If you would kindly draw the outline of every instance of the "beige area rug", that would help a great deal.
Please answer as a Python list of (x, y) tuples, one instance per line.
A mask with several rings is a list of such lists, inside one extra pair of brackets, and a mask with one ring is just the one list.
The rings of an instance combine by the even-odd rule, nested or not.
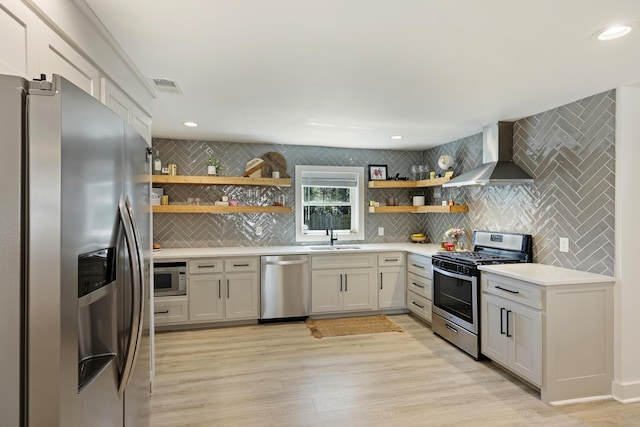
[(405, 332), (402, 328), (384, 315), (378, 315), (376, 316), (354, 317), (315, 320), (311, 319), (306, 319), (306, 325), (310, 330), (312, 335), (317, 338), (340, 336), (354, 335), (387, 332)]

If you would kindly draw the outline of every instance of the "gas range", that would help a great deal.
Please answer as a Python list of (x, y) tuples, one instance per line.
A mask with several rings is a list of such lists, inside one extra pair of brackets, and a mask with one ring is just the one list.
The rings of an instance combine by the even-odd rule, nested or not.
[(432, 311), (432, 328), (434, 333), (462, 349), (476, 359), (481, 357), (479, 336), (480, 288), (480, 274), (478, 265), (532, 262), (532, 235), (482, 231), (474, 231), (473, 240), (474, 250), (470, 252), (440, 252), (432, 257), (433, 270)]
[(481, 265), (531, 262), (532, 256), (532, 235), (510, 233), (479, 231), (474, 231), (473, 240), (474, 250), (470, 252), (440, 252), (433, 256), (433, 265), (449, 271), (467, 274), (477, 274), (477, 266)]

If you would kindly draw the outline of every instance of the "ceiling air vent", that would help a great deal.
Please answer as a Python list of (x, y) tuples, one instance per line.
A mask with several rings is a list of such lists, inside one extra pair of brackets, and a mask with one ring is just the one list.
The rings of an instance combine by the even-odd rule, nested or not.
[(163, 78), (150, 78), (154, 86), (159, 92), (168, 93), (183, 94), (183, 92), (179, 85), (177, 81), (172, 80)]

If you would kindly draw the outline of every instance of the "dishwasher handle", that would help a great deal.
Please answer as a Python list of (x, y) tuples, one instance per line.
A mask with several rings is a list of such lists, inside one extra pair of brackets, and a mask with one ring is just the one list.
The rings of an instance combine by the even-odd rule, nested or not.
[(279, 261), (269, 261), (263, 262), (263, 264), (270, 265), (297, 265), (304, 264), (308, 263), (308, 260), (304, 259), (306, 260), (299, 260)]

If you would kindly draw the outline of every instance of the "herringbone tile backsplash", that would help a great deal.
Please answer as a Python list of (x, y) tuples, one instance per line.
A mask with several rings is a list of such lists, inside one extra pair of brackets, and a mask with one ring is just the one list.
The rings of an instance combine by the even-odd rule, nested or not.
[[(505, 231), (532, 234), (534, 242), (534, 261), (542, 263), (609, 275), (614, 275), (615, 180), (615, 91), (609, 91), (542, 113), (517, 121), (514, 127), (514, 161), (534, 177), (534, 185), (486, 187), (465, 187), (442, 191), (457, 202), (470, 206), (467, 214), (425, 216), (426, 227), (435, 241), (442, 236), (450, 225), (463, 228), (469, 233), (468, 244), (473, 230)], [(425, 163), (433, 164), (441, 154), (448, 153), (456, 158), (456, 174), (464, 172), (482, 163), (482, 135), (478, 134), (425, 151)], [(559, 252), (559, 237), (568, 237), (570, 241), (569, 253)]]
[[(339, 149), (310, 146), (216, 142), (192, 140), (153, 139), (153, 147), (159, 150), (163, 163), (176, 163), (179, 175), (205, 175), (207, 157), (213, 156), (219, 159), (223, 166), (223, 174), (229, 176), (238, 176), (244, 173), (246, 163), (253, 158), (258, 158), (269, 152), (277, 152), (283, 155), (287, 162), (287, 174), (294, 178), (296, 165), (361, 166), (366, 168), (368, 164), (387, 164), (389, 175), (409, 176), (411, 165), (419, 165), (423, 155), (423, 151), (373, 150)], [(295, 219), (293, 212), (289, 214), (154, 214), (154, 241), (167, 248), (186, 247), (255, 246), (295, 245)], [(163, 188), (173, 203), (186, 203), (189, 197), (200, 197), (203, 203), (211, 204), (225, 194), (240, 201), (252, 201), (264, 205), (271, 204), (274, 196), (282, 192), (286, 194), (287, 205), (294, 206), (295, 187), (281, 188), (269, 187), (197, 186), (170, 185)], [(409, 241), (409, 233), (423, 231), (424, 220), (419, 215), (407, 214), (392, 215), (386, 214), (365, 214), (366, 241), (370, 243)], [(410, 204), (408, 189), (366, 189), (365, 200), (383, 201), (388, 197), (398, 197), (403, 205)], [(262, 236), (255, 236), (255, 230), (258, 225), (264, 230)], [(377, 236), (379, 227), (385, 227), (384, 237)]]
[[(439, 240), (449, 226), (464, 228), (468, 233), (467, 246), (473, 230), (507, 231), (532, 234), (534, 239), (534, 261), (543, 263), (610, 275), (614, 272), (615, 92), (610, 91), (517, 121), (514, 130), (514, 161), (534, 177), (535, 183), (527, 186), (473, 187), (428, 190), (426, 203), (433, 204), (453, 198), (457, 203), (469, 205), (469, 212), (462, 214), (366, 214), (366, 243), (407, 241), (410, 233), (424, 230), (434, 242)], [(295, 164), (365, 167), (369, 164), (386, 164), (390, 175), (410, 176), (410, 166), (423, 164), (435, 171), (439, 155), (447, 153), (454, 156), (456, 176), (482, 163), (482, 134), (477, 134), (425, 151), (371, 150), (344, 149), (304, 146), (160, 139), (153, 139), (154, 148), (159, 150), (164, 163), (177, 163), (180, 175), (205, 175), (207, 158), (212, 154), (224, 164), (223, 174), (231, 176), (242, 175), (247, 161), (271, 151), (281, 153), (288, 162), (287, 174), (293, 177)], [(154, 241), (165, 247), (267, 246), (295, 244), (294, 214), (154, 214)], [(266, 187), (251, 191), (252, 187), (212, 186), (174, 186), (164, 186), (172, 201), (185, 203), (188, 197), (200, 197), (204, 203), (211, 203), (225, 193), (242, 201), (257, 201), (266, 205), (281, 191), (287, 195), (287, 204), (294, 206), (294, 186), (282, 189)], [(398, 197), (403, 205), (410, 204), (407, 190), (367, 189), (366, 200), (384, 201), (386, 197)], [(571, 243), (569, 253), (558, 252), (558, 237), (568, 237)], [(378, 227), (385, 227), (385, 237), (377, 237)], [(263, 227), (263, 236), (255, 236), (256, 226)]]

